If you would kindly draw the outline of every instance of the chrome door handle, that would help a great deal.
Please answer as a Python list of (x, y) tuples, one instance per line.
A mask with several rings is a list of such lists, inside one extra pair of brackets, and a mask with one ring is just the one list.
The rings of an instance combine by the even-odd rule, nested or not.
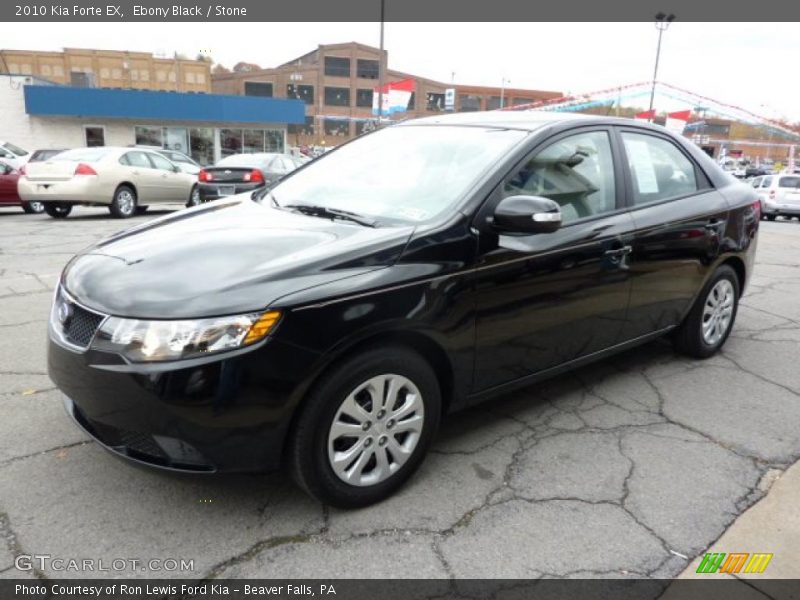
[(627, 245), (620, 248), (616, 249), (609, 250), (604, 253), (606, 256), (614, 258), (621, 258), (628, 255), (632, 253), (632, 246)]

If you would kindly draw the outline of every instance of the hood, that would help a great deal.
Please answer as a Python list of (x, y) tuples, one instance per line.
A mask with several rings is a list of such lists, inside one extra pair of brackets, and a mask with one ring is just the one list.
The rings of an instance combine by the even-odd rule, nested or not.
[(196, 318), (261, 310), (276, 303), (285, 295), (385, 267), (396, 261), (414, 230), (413, 226), (371, 228), (352, 223), (302, 215), (268, 207), (247, 198), (216, 202), (176, 213), (117, 234), (87, 249), (72, 259), (62, 275), (62, 283), (70, 294), (83, 304), (102, 313), (120, 316), (157, 319)]

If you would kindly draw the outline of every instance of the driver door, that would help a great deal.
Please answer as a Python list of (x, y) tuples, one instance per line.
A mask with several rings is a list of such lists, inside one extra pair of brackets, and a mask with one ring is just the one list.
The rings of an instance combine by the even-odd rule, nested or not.
[[(626, 315), (631, 287), (628, 259), (634, 226), (632, 219), (624, 208), (624, 186), (618, 149), (609, 129), (601, 127), (568, 132), (544, 143), (518, 165), (495, 190), (478, 215), (476, 227), (479, 231), (479, 254), (476, 275), (476, 355), (474, 392), (480, 392), (536, 374), (610, 347), (618, 342)], [(561, 206), (562, 226), (556, 232), (531, 235), (516, 235), (495, 232), (487, 221), (502, 198), (520, 194), (547, 197)]]

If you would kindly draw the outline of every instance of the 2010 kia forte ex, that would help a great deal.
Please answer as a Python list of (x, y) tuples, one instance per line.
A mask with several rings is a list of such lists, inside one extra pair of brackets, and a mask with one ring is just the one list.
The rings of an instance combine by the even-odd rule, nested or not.
[(739, 298), (752, 271), (760, 216), (756, 192), (726, 174), (696, 146), (658, 126), (617, 119), (532, 112), (495, 111), (418, 119), (379, 129), (304, 165), (270, 188), (226, 198), (151, 221), (103, 240), (71, 259), (60, 278), (49, 326), (49, 375), (64, 393), (67, 410), (81, 427), (111, 452), (137, 462), (174, 470), (199, 472), (260, 471), (284, 466), (304, 490), (330, 505), (354, 507), (384, 499), (412, 475), (429, 449), (443, 416), (471, 404), (669, 333), (678, 351), (699, 359), (711, 356), (724, 344), (734, 324)]

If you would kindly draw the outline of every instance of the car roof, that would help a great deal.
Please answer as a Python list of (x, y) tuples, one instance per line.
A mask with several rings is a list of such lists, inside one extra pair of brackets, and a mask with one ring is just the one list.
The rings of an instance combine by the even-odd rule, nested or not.
[[(512, 128), (532, 131), (550, 124), (573, 121), (577, 122), (612, 121), (618, 120), (576, 113), (562, 112), (552, 112), (536, 110), (494, 110), (492, 111), (482, 111), (442, 114), (402, 122), (403, 125), (462, 125)], [(619, 119), (618, 121), (630, 124), (631, 119)]]

